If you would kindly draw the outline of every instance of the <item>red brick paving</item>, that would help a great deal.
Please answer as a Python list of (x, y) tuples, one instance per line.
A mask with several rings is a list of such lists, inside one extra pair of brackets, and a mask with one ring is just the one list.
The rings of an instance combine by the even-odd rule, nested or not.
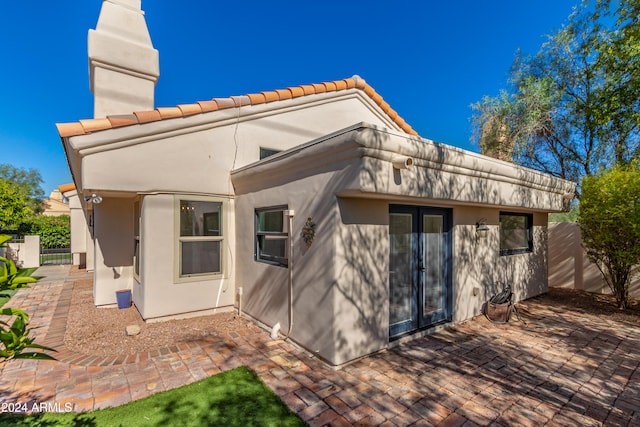
[(248, 365), (294, 411), (312, 426), (382, 425), (389, 426), (464, 426), (485, 425), (578, 426), (640, 425), (640, 338), (638, 328), (563, 307), (546, 306), (535, 299), (518, 304), (527, 324), (494, 325), (479, 317), (355, 362), (338, 370), (332, 369), (288, 341), (270, 341), (268, 332), (252, 324), (243, 330), (230, 333), (216, 341), (196, 341), (128, 356), (108, 357), (72, 354), (64, 349), (64, 334), (74, 281), (85, 276), (70, 274), (67, 280), (43, 282), (19, 291), (12, 299), (11, 306), (23, 308), (30, 314), (38, 341), (58, 349), (57, 361), (14, 360), (0, 364), (0, 401), (17, 403), (46, 403), (63, 408), (69, 402), (75, 411), (86, 411), (121, 404), (189, 383), (240, 365)]

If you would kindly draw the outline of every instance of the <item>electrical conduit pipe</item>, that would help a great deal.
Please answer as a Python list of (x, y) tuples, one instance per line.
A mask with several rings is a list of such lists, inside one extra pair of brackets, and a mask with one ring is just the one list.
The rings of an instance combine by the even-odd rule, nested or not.
[(293, 219), (295, 214), (294, 210), (288, 210), (284, 212), (288, 216), (289, 238), (289, 257), (288, 261), (289, 267), (289, 324), (287, 333), (283, 340), (288, 339), (292, 331), (293, 323), (293, 279), (294, 257), (294, 253), (293, 236), (292, 232), (293, 228)]

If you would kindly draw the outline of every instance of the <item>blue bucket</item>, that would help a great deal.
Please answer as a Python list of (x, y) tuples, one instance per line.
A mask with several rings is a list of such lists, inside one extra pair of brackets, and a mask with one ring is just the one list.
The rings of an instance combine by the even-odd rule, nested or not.
[(116, 290), (116, 295), (118, 307), (120, 309), (125, 309), (130, 307), (131, 305), (131, 290), (118, 290), (117, 292)]

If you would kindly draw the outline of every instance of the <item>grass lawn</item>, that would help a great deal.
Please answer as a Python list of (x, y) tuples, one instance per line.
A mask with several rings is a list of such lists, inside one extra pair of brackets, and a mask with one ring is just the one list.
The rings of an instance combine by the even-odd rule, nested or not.
[(0, 414), (0, 426), (142, 426), (306, 426), (254, 373), (245, 367), (240, 367), (179, 388), (163, 392), (117, 407), (83, 413), (57, 413), (45, 412), (28, 415)]

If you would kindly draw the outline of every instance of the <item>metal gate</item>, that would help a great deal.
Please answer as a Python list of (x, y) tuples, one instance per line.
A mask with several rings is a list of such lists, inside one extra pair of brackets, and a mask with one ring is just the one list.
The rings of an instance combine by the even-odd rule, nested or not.
[(51, 265), (58, 265), (73, 264), (73, 256), (70, 247), (65, 247), (63, 248), (41, 248), (40, 253), (40, 266)]

